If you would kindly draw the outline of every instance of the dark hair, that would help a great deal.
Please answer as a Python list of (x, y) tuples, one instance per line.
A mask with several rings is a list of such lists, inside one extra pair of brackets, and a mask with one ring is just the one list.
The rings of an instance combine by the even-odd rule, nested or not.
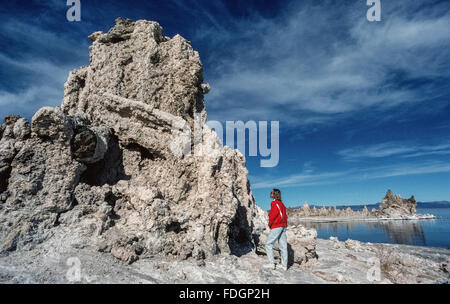
[(273, 189), (273, 195), (275, 200), (277, 200), (281, 201), (281, 191), (278, 189)]

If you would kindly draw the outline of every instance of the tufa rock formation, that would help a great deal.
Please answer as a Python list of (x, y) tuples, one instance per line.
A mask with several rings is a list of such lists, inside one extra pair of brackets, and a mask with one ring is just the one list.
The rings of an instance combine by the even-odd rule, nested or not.
[[(139, 258), (157, 255), (201, 259), (220, 253), (241, 255), (260, 246), (267, 226), (266, 215), (255, 203), (247, 176), (244, 156), (235, 150), (222, 146), (215, 133), (205, 125), (206, 115), (203, 97), (210, 87), (203, 83), (201, 62), (198, 54), (185, 39), (178, 35), (172, 38), (163, 36), (161, 27), (155, 22), (141, 20), (134, 22), (118, 18), (109, 33), (96, 32), (89, 37), (93, 43), (90, 49), (90, 65), (71, 72), (65, 86), (65, 93), (61, 108), (41, 108), (33, 117), (31, 125), (24, 119), (16, 116), (6, 118), (0, 129), (0, 253), (4, 254), (16, 250), (29, 250), (48, 240), (64, 240), (57, 244), (77, 248), (91, 248), (108, 253), (130, 264)], [(299, 227), (291, 227), (289, 240), (295, 253), (295, 261), (302, 263), (315, 257), (315, 232)], [(201, 129), (195, 129), (196, 117), (200, 121)]]
[(388, 190), (385, 196), (382, 201), (378, 212), (380, 216), (394, 217), (399, 216), (409, 216), (416, 215), (417, 209), (417, 204), (413, 195), (410, 199), (403, 199), (400, 195), (396, 195), (390, 190)]
[(360, 211), (355, 211), (348, 207), (344, 209), (338, 209), (333, 206), (328, 208), (324, 207), (320, 209), (312, 208), (305, 202), (303, 206), (299, 208), (291, 208), (287, 211), (291, 217), (299, 219), (316, 217), (329, 218), (361, 219), (374, 219), (378, 218), (387, 219), (425, 219), (436, 218), (430, 214), (423, 215), (421, 214), (417, 214), (417, 204), (413, 195), (410, 199), (402, 199), (400, 195), (396, 195), (390, 190), (388, 190), (386, 195), (383, 199), (378, 211), (374, 207), (370, 212), (366, 206)]
[(314, 205), (311, 209), (307, 202), (305, 202), (303, 206), (299, 208), (288, 208), (288, 214), (293, 218), (304, 218), (319, 217), (342, 218), (365, 218), (373, 216), (375, 212), (370, 213), (365, 205), (362, 211), (355, 211), (348, 207), (344, 209), (339, 209), (334, 206), (327, 208), (323, 206), (318, 210)]

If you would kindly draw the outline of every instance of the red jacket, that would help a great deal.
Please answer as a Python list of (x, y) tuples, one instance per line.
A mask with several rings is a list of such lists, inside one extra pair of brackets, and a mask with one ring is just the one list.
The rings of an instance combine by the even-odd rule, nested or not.
[(269, 225), (270, 229), (272, 229), (280, 227), (287, 227), (287, 211), (285, 206), (282, 202), (278, 200), (274, 200), (271, 204), (271, 209), (269, 213)]

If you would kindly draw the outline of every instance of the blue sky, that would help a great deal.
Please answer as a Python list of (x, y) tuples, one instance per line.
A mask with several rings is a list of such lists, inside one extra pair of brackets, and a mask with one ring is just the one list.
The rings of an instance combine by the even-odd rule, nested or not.
[(268, 194), (273, 187), (281, 188), (285, 205), (294, 206), (307, 202), (320, 205), (349, 204), (367, 204), (379, 202), (388, 188), (404, 196), (415, 195), (419, 201), (450, 200), (450, 2), (427, 0), (414, 1), (382, 0), (382, 22), (368, 22), (366, 18), (366, 0), (338, 1), (249, 1), (198, 1), (178, 0), (156, 1), (103, 1), (81, 0), (81, 22), (67, 22), (66, 17), (66, 0), (46, 1), (10, 1), (0, 4), (0, 117), (15, 113), (30, 118), (36, 110), (45, 105), (61, 105), (63, 86), (69, 71), (89, 63), (87, 36), (96, 30), (108, 31), (116, 17), (156, 20), (163, 26), (165, 35), (172, 36), (178, 33), (190, 41), (202, 58), (205, 82), (209, 82), (212, 89), (205, 99), (209, 120), (280, 121), (280, 162), (275, 168), (260, 168), (260, 157), (247, 157), (247, 166), (254, 195), (259, 205), (267, 210), (270, 202)]

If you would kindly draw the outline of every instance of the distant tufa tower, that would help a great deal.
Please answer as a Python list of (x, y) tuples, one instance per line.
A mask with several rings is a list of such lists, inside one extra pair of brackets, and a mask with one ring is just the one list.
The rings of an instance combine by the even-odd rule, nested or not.
[(403, 199), (400, 195), (396, 195), (390, 190), (388, 190), (385, 197), (384, 197), (380, 206), (379, 211), (382, 215), (394, 216), (411, 215), (415, 215), (417, 211), (417, 204), (413, 195), (408, 199)]

